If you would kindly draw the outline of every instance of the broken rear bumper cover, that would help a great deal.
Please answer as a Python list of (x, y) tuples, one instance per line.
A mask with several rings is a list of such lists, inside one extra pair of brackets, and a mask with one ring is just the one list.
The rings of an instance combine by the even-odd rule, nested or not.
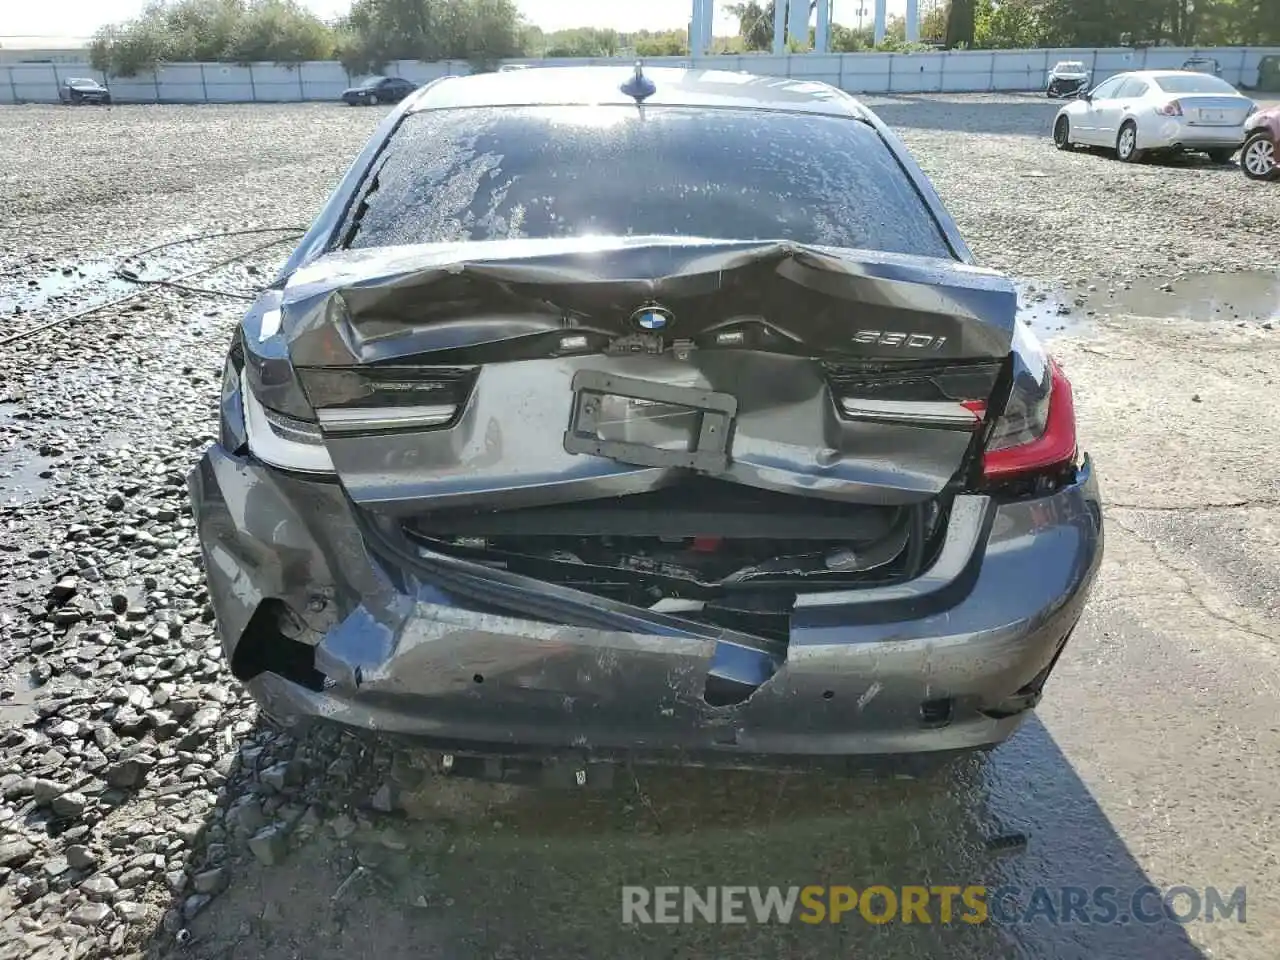
[[(1031, 707), (1079, 617), (1101, 559), (1102, 529), (1098, 489), (1087, 458), (1073, 483), (1040, 498), (1003, 502), (984, 495), (961, 495), (953, 505), (942, 549), (923, 575), (907, 584), (801, 595), (794, 609), (785, 660), (740, 704), (712, 707), (702, 697), (709, 666), (729, 653), (718, 629), (510, 575), (495, 585), (485, 567), (435, 556), (420, 566), (382, 552), (338, 483), (287, 474), (213, 446), (188, 478), (212, 602), (229, 662), (267, 712), (286, 724), (321, 718), (364, 729), (415, 735), (459, 752), (650, 754), (733, 756), (877, 756), (964, 750), (996, 744), (1011, 735)], [(265, 652), (273, 643), (293, 653), (273, 661)]]

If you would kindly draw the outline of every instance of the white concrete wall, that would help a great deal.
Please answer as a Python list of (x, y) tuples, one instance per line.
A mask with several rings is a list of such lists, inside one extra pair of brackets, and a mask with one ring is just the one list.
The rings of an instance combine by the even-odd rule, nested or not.
[[(1153, 48), (1137, 50), (1121, 49), (1054, 49), (938, 52), (901, 54), (878, 53), (712, 56), (694, 58), (647, 58), (646, 63), (737, 71), (825, 82), (854, 93), (1026, 91), (1043, 89), (1048, 69), (1060, 59), (1082, 60), (1093, 68), (1095, 83), (1114, 73), (1147, 68), (1177, 68), (1191, 55), (1217, 58), (1226, 80), (1235, 84), (1256, 82), (1259, 61), (1266, 55), (1280, 54), (1280, 48)], [(91, 76), (107, 80), (116, 101), (164, 103), (331, 101), (360, 77), (349, 77), (339, 63), (313, 62), (290, 66), (261, 63), (244, 66), (229, 64), (170, 64), (133, 78), (104, 78), (85, 64), (23, 64), (0, 66), (0, 103), (56, 102), (59, 79), (71, 76)], [(386, 73), (420, 82), (470, 72), (466, 61), (419, 62), (403, 61), (389, 64)], [(548, 66), (594, 64), (628, 69), (633, 62), (624, 58), (562, 59), (512, 61)]]

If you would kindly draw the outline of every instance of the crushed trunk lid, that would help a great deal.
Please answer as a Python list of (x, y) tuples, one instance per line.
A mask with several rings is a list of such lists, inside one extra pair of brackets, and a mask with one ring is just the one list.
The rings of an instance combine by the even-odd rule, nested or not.
[(964, 264), (926, 258), (775, 242), (732, 242), (683, 238), (581, 238), (444, 244), (345, 251), (327, 255), (295, 274), (285, 290), (281, 321), (293, 365), (317, 417), (336, 471), (353, 500), (372, 511), (401, 515), (451, 508), (505, 510), (647, 493), (697, 475), (764, 490), (864, 504), (909, 505), (935, 497), (962, 467), (1008, 356), (1018, 307), (1015, 287), (1002, 276)]

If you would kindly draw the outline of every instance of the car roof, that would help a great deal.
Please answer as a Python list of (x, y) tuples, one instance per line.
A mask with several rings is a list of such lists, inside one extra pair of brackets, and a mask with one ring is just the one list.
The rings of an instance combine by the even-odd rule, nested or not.
[(1148, 69), (1150, 70), (1131, 71), (1124, 74), (1126, 76), (1135, 77), (1143, 79), (1157, 79), (1162, 77), (1175, 76), (1187, 76), (1204, 77), (1206, 75), (1198, 71), (1194, 71), (1178, 69)]
[[(408, 112), (433, 109), (559, 105), (635, 105), (635, 99), (622, 92), (621, 86), (634, 75), (633, 67), (575, 66), (538, 68), (446, 78), (428, 85), (413, 101)], [(750, 109), (863, 118), (866, 112), (855, 99), (828, 84), (811, 81), (759, 76), (743, 72), (672, 68), (644, 68), (644, 75), (654, 82), (655, 92), (643, 101), (647, 105)]]

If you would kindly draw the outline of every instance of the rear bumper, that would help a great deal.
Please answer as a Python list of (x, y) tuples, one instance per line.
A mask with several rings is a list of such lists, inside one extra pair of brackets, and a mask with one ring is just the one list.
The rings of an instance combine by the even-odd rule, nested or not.
[(234, 666), (252, 659), (252, 645), (276, 642), (255, 612), (268, 600), (292, 610), (293, 632), (314, 649), (314, 666), (327, 679), (311, 688), (272, 672), (256, 673), (246, 684), (268, 712), (286, 723), (322, 718), (365, 729), (416, 735), (457, 752), (616, 753), (733, 758), (901, 755), (972, 749), (1000, 742), (1017, 729), (1077, 620), (1103, 553), (1098, 489), (1087, 461), (1074, 484), (1040, 499), (1000, 503), (983, 496), (957, 499), (940, 556), (923, 576), (907, 585), (800, 597), (784, 663), (741, 704), (709, 707), (701, 697), (709, 667), (734, 651), (713, 628), (517, 578), (491, 579), (492, 571), (414, 564), (375, 551), (340, 486), (283, 474), (214, 446), (188, 478), (212, 599), (225, 651)]
[(1171, 119), (1162, 123), (1157, 129), (1141, 132), (1139, 147), (1143, 149), (1189, 149), (1193, 150), (1238, 148), (1244, 143), (1243, 126), (1204, 126), (1190, 124), (1184, 121)]

